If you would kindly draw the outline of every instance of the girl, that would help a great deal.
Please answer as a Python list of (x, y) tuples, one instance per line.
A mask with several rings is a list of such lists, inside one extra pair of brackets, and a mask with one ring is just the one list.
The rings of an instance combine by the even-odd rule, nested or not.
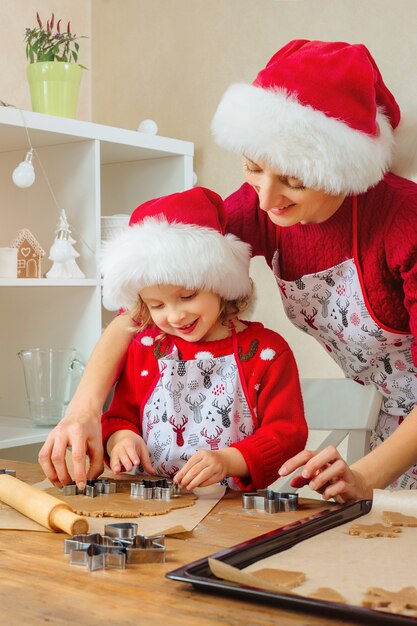
[(307, 431), (296, 363), (292, 353), (282, 337), (258, 323), (244, 322), (237, 316), (246, 309), (252, 294), (252, 284), (249, 276), (250, 246), (225, 233), (225, 214), (221, 197), (205, 188), (196, 189), (149, 201), (136, 209), (129, 227), (106, 247), (103, 262), (103, 298), (124, 309), (138, 324), (109, 409), (102, 417), (103, 442), (106, 460), (115, 474), (138, 466), (140, 471), (172, 477), (183, 487), (190, 489), (227, 480), (230, 487), (245, 489), (263, 489), (276, 480), (280, 465), (305, 445)]

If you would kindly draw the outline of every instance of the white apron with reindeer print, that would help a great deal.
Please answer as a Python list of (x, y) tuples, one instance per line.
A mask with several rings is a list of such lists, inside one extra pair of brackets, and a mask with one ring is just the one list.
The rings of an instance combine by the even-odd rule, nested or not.
[[(241, 380), (238, 364), (236, 332), (232, 330), (234, 350), (233, 354), (214, 358), (210, 353), (203, 352), (198, 353), (195, 360), (180, 360), (177, 349), (174, 345), (170, 354), (158, 360), (159, 370), (158, 379), (144, 406), (142, 421), (142, 435), (146, 443), (152, 464), (157, 474), (172, 477), (182, 468), (190, 457), (199, 449), (207, 449), (216, 450), (227, 447), (253, 433), (256, 421), (247, 399), (245, 380)], [(234, 481), (228, 478), (229, 487), (236, 488)]]
[[(347, 377), (351, 378), (364, 385), (373, 384), (383, 396), (382, 406), (376, 427), (371, 436), (371, 449), (383, 442), (399, 425), (417, 403), (417, 369), (413, 363), (411, 352), (412, 335), (399, 331), (389, 329), (379, 323), (371, 310), (363, 284), (360, 266), (356, 261), (358, 257), (357, 224), (357, 201), (353, 198), (353, 258), (329, 269), (310, 275), (303, 276), (295, 281), (285, 281), (280, 278), (278, 251), (273, 259), (273, 269), (280, 291), (286, 315), (294, 325), (316, 338), (339, 365)], [(417, 465), (412, 467), (391, 486), (394, 488), (417, 488)]]

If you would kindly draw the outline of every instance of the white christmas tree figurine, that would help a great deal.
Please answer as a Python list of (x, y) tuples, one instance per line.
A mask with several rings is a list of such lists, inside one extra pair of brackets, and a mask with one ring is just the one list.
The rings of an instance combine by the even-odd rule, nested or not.
[(59, 220), (58, 226), (55, 232), (56, 236), (54, 242), (51, 247), (49, 253), (49, 258), (53, 263), (52, 267), (46, 274), (46, 278), (84, 278), (85, 276), (76, 263), (75, 259), (81, 255), (72, 246), (77, 242), (70, 236), (71, 232), (64, 209), (62, 209)]

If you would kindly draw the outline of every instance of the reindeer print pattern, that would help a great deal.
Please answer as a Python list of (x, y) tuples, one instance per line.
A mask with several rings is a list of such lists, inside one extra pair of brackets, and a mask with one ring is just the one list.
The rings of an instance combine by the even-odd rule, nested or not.
[(234, 384), (236, 376), (237, 365), (234, 363), (232, 363), (227, 366), (221, 366), (217, 369), (217, 373), (220, 377), (225, 386), (226, 393), (230, 394), (234, 394)]
[[(217, 450), (243, 439), (254, 431), (254, 419), (241, 383), (235, 356), (231, 355), (214, 358), (209, 354), (199, 354), (195, 360), (183, 361), (178, 358), (178, 352), (175, 347), (171, 354), (158, 361), (160, 377), (143, 410), (142, 432), (148, 448), (152, 464), (158, 474), (169, 476), (183, 466), (187, 460), (199, 449)], [(200, 383), (195, 385), (196, 379)]]
[[(347, 376), (364, 385), (373, 384), (383, 396), (382, 408), (375, 431), (371, 434), (371, 448), (375, 447), (389, 436), (417, 403), (417, 369), (413, 364), (411, 353), (412, 335), (386, 330), (375, 321), (365, 299), (354, 259), (350, 259), (328, 270), (300, 277), (305, 285), (301, 298), (298, 281), (285, 281), (280, 278), (278, 251), (273, 260), (273, 269), (281, 293), (286, 293), (282, 300), (287, 316), (296, 326), (318, 340)], [(409, 487), (417, 480), (417, 466), (413, 467), (395, 482), (393, 486)]]
[(201, 423), (203, 419), (202, 411), (204, 400), (205, 402), (206, 397), (203, 393), (199, 393), (197, 399), (191, 399), (191, 395), (187, 394), (185, 397), (185, 401), (189, 406), (192, 412), (194, 421), (197, 423)]
[(223, 404), (219, 405), (219, 400), (213, 399), (212, 406), (216, 408), (217, 413), (221, 416), (222, 423), (225, 428), (230, 427), (231, 423), (230, 414), (233, 404), (233, 398), (227, 396)]
[(174, 416), (169, 417), (169, 422), (171, 425), (176, 436), (176, 446), (180, 447), (184, 446), (184, 438), (183, 434), (187, 423), (187, 417), (183, 415), (182, 418), (181, 424), (177, 424), (175, 421)]

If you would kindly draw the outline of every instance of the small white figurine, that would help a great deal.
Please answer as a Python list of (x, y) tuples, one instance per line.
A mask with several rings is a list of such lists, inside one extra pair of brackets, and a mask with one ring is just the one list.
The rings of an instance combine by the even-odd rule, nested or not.
[(75, 258), (80, 256), (73, 246), (76, 242), (70, 235), (71, 232), (64, 209), (62, 209), (60, 216), (57, 230), (55, 231), (56, 235), (54, 242), (51, 247), (49, 253), (49, 258), (53, 263), (52, 268), (44, 275), (48, 278), (84, 278), (85, 276), (76, 263)]

